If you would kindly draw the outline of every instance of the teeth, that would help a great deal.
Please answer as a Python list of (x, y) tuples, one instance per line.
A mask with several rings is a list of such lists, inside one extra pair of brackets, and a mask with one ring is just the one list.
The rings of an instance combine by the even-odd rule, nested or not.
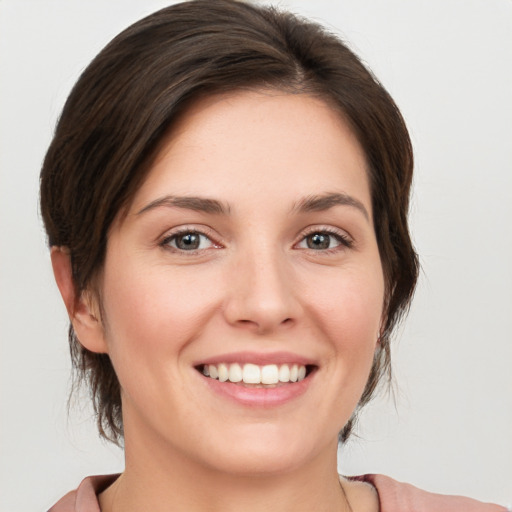
[(241, 382), (243, 379), (243, 372), (242, 367), (238, 364), (234, 363), (236, 364), (231, 364), (229, 368), (229, 381), (234, 383)]
[(229, 376), (229, 371), (227, 365), (223, 364), (219, 364), (218, 367), (218, 377), (219, 381), (224, 382), (228, 380)]
[(218, 377), (218, 372), (217, 367), (213, 365), (209, 365), (209, 376), (214, 379), (217, 379)]
[(279, 369), (279, 381), (282, 382), (289, 382), (290, 378), (290, 369), (288, 365), (282, 365)]
[(262, 367), (261, 374), (261, 384), (277, 384), (279, 381), (279, 371), (277, 365), (267, 365)]
[(252, 364), (245, 364), (243, 368), (243, 377), (242, 379), (244, 383), (251, 384), (257, 384), (261, 383), (261, 371), (259, 366)]
[(297, 382), (303, 380), (306, 375), (306, 365), (288, 364), (277, 365), (273, 364), (261, 366), (249, 363), (242, 365), (237, 363), (229, 364), (222, 363), (217, 365), (205, 365), (202, 370), (203, 374), (208, 377), (224, 382), (228, 381), (234, 383), (257, 384), (272, 385), (280, 383)]
[(293, 382), (297, 382), (298, 378), (298, 369), (297, 365), (293, 365), (291, 368), (290, 373), (290, 381)]

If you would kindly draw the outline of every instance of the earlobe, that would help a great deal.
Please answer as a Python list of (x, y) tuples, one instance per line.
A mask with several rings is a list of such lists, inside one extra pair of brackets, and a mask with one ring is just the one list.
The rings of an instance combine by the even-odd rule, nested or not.
[(70, 255), (66, 247), (53, 246), (51, 249), (51, 258), (54, 276), (59, 290), (64, 302), (71, 322), (77, 337), (82, 345), (90, 351), (98, 353), (108, 353), (107, 346), (104, 335), (104, 331), (98, 309), (97, 302), (90, 293), (82, 292), (78, 298), (76, 295), (75, 288), (72, 276), (72, 271)]

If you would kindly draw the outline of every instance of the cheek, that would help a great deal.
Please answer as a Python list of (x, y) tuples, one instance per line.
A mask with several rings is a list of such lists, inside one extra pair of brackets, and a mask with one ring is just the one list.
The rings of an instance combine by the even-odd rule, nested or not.
[(183, 349), (189, 341), (193, 339), (204, 320), (212, 311), (212, 303), (216, 303), (215, 288), (203, 286), (201, 277), (190, 272), (181, 272), (159, 267), (149, 268), (142, 272), (132, 271), (128, 277), (121, 275), (130, 269), (126, 266), (111, 266), (111, 271), (105, 275), (104, 286), (105, 311), (108, 324), (107, 342), (112, 353), (117, 351), (118, 346), (122, 345), (124, 354), (128, 351), (133, 356), (147, 360), (158, 359), (156, 356), (166, 351), (175, 353)]
[[(177, 409), (184, 410), (183, 397), (188, 396), (183, 372), (190, 367), (182, 362), (186, 359), (187, 347), (197, 339), (215, 308), (216, 298), (213, 293), (216, 288), (205, 287), (201, 285), (202, 280), (188, 272), (181, 272), (160, 266), (145, 268), (144, 272), (137, 272), (135, 264), (131, 268), (125, 261), (122, 266), (113, 265), (106, 270), (104, 281), (104, 300), (107, 323), (106, 340), (110, 356), (121, 386), (123, 395), (123, 412), (138, 410), (136, 417), (152, 417), (155, 411), (161, 411), (161, 422), (171, 422), (173, 411)], [(161, 406), (166, 403), (165, 412)]]
[(341, 349), (348, 349), (355, 348), (360, 345), (369, 337), (375, 343), (377, 339), (383, 310), (384, 287), (382, 275), (380, 271), (360, 273), (346, 270), (325, 280), (321, 286), (315, 286), (316, 291), (311, 292), (311, 304), (317, 316), (322, 318), (321, 324), (340, 342), (337, 346)]
[(379, 266), (367, 267), (370, 271), (361, 272), (356, 269), (346, 269), (331, 276), (322, 283), (318, 283), (311, 292), (310, 304), (314, 327), (320, 329), (323, 338), (328, 340), (335, 355), (329, 363), (337, 373), (338, 384), (354, 395), (356, 403), (366, 383), (372, 364), (382, 318), (384, 291), (382, 272)]

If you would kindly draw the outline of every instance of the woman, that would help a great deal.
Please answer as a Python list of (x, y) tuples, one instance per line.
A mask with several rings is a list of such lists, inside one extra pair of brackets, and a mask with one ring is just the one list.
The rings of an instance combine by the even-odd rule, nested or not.
[(417, 277), (417, 259), (408, 234), (407, 213), (412, 171), (412, 147), (402, 118), (390, 96), (340, 41), (313, 24), (273, 10), (225, 0), (174, 5), (138, 22), (114, 39), (86, 69), (66, 103), (41, 173), (41, 208), (49, 239), (55, 278), (71, 319), (70, 340), (74, 364), (91, 389), (101, 435), (125, 446), (126, 467), (121, 476), (91, 477), (51, 509), (55, 511), (180, 510), (410, 510), (505, 510), (466, 499), (434, 496), (382, 476), (339, 478), (336, 468), (337, 443), (348, 439), (359, 409), (367, 403), (390, 366), (390, 334), (410, 303)]

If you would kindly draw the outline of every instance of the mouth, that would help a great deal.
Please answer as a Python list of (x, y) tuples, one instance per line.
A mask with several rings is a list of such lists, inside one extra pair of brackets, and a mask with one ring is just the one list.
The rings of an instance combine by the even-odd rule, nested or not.
[(287, 386), (298, 383), (309, 377), (317, 368), (315, 365), (294, 363), (272, 364), (259, 365), (252, 363), (229, 363), (210, 364), (201, 364), (196, 366), (195, 369), (208, 379), (212, 379), (222, 383), (227, 382), (249, 388), (271, 388)]

